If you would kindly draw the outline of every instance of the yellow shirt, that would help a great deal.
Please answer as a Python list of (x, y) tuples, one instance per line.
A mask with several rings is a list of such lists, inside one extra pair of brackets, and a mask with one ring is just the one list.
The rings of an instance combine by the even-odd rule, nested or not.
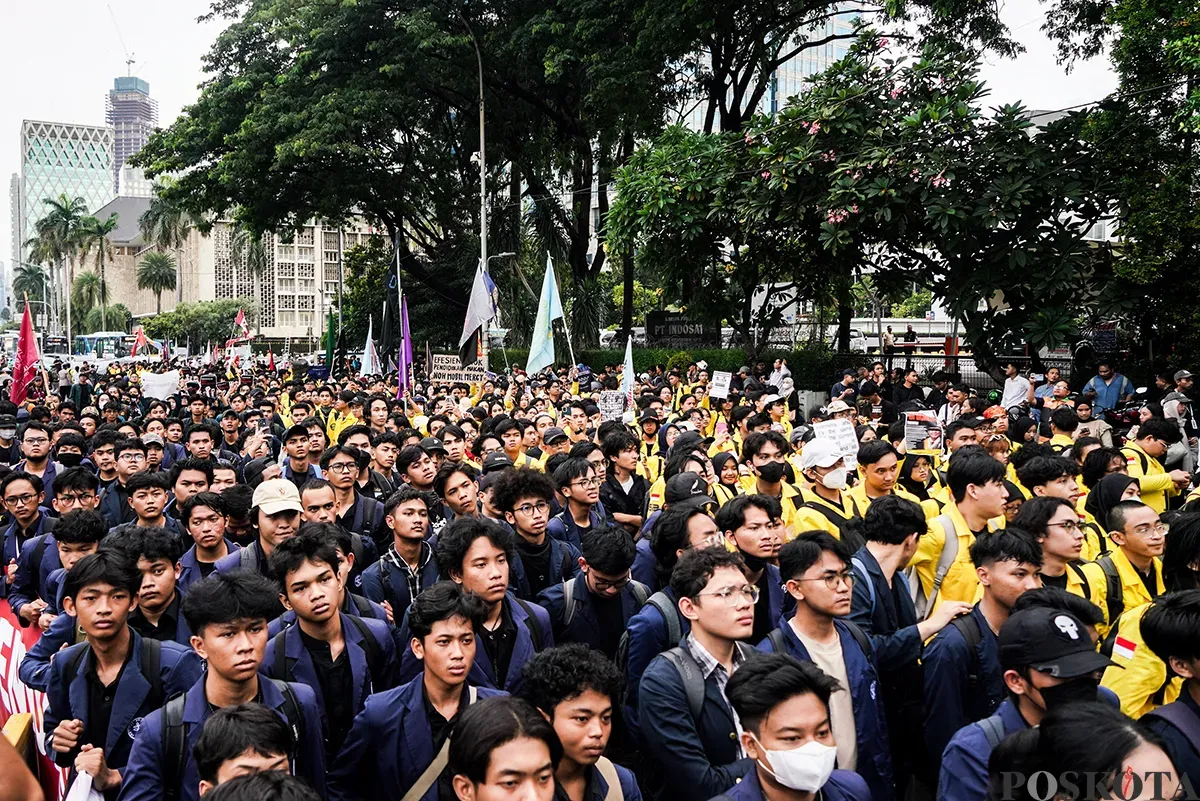
[[(909, 564), (919, 582), (922, 593), (927, 600), (933, 594), (938, 562), (946, 545), (947, 528), (951, 529), (958, 540), (954, 558), (945, 574), (930, 612), (947, 599), (969, 603), (974, 601), (979, 582), (969, 551), (976, 538), (955, 504), (951, 502), (945, 505), (942, 515), (930, 522), (928, 532), (919, 539), (918, 549)], [(988, 530), (995, 530), (990, 520)]]
[(832, 503), (806, 488), (798, 493), (799, 506), (794, 509), (794, 517), (791, 528), (790, 540), (800, 533), (816, 530), (826, 531), (840, 540), (842, 532), (836, 520), (848, 521), (854, 518), (861, 518), (867, 506), (858, 504), (848, 490), (840, 494), (841, 506)]
[(331, 444), (336, 443), (339, 435), (344, 429), (359, 423), (359, 419), (352, 414), (348, 413), (344, 415), (336, 411), (331, 411), (329, 415), (326, 427), (326, 432)]
[[(1122, 612), (1151, 603), (1152, 599), (1141, 577), (1121, 548), (1116, 548), (1108, 555), (1116, 569), (1121, 588)], [(1107, 580), (1099, 563), (1088, 569), (1089, 579), (1094, 572), (1099, 575), (1099, 591), (1097, 603), (1105, 615), (1105, 622), (1097, 627), (1102, 638), (1107, 636), (1112, 625), (1108, 609), (1108, 591)], [(1165, 594), (1166, 590), (1163, 582), (1161, 561), (1156, 557), (1153, 561), (1154, 578), (1158, 595)]]
[(1138, 480), (1142, 502), (1161, 514), (1166, 510), (1167, 497), (1178, 495), (1179, 491), (1158, 460), (1150, 456), (1135, 442), (1131, 442), (1120, 450), (1126, 455), (1128, 474)]
[[(1182, 679), (1174, 676), (1168, 683), (1166, 665), (1145, 644), (1140, 631), (1140, 621), (1149, 605), (1145, 604), (1134, 608), (1130, 608), (1121, 616), (1117, 639), (1114, 643), (1112, 657), (1115, 665), (1105, 669), (1101, 684), (1119, 697), (1122, 712), (1137, 719), (1162, 704), (1169, 703), (1177, 699), (1181, 691)], [(1162, 690), (1161, 700), (1156, 698)]]

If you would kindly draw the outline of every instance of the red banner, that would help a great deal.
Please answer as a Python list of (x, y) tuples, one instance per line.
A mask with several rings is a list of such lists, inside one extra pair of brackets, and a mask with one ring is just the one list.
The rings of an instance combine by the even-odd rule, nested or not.
[(35, 739), (39, 754), (37, 767), (46, 798), (51, 799), (60, 798), (65, 787), (66, 771), (57, 767), (53, 761), (42, 752), (44, 745), (43, 712), (45, 704), (45, 694), (29, 688), (20, 681), (18, 670), (27, 648), (32, 646), (40, 636), (40, 630), (35, 627), (21, 627), (6, 600), (0, 599), (0, 727), (4, 724), (11, 715), (25, 713), (32, 714)]

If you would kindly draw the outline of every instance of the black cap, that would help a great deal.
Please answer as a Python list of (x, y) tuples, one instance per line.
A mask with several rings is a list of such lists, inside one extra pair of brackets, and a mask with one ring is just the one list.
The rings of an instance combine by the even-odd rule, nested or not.
[(568, 438), (565, 432), (562, 428), (556, 427), (550, 427), (545, 430), (542, 436), (543, 443), (548, 445), (559, 440)]
[(430, 453), (439, 452), (444, 455), (448, 453), (440, 438), (430, 436), (421, 440), (420, 446)]
[(487, 455), (484, 459), (481, 466), (483, 474), (487, 474), (504, 470), (514, 466), (513, 461), (502, 452), (498, 451)]
[(0, 415), (0, 427), (7, 426), (16, 427), (17, 423), (17, 420), (15, 416), (10, 414)]
[(648, 409), (642, 413), (639, 419), (639, 424), (644, 424), (651, 421), (657, 425), (661, 425), (661, 421), (655, 413), (651, 410)]
[(284, 432), (283, 442), (285, 443), (295, 437), (301, 437), (308, 438), (310, 435), (307, 427), (302, 424), (293, 424)]
[(687, 509), (700, 507), (716, 502), (708, 493), (708, 487), (703, 477), (695, 473), (687, 472), (682, 472), (670, 478), (665, 485), (664, 504), (672, 509)]
[(1023, 610), (1011, 616), (1002, 627), (998, 639), (999, 659), (1002, 669), (1030, 667), (1058, 678), (1073, 678), (1090, 674), (1115, 664), (1112, 660), (1098, 653), (1088, 630), (1080, 620), (1066, 611), (1042, 607), (1035, 607)]

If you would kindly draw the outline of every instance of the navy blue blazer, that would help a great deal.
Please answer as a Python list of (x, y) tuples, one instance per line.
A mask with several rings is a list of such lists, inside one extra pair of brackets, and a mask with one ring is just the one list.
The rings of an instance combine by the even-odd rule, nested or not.
[(267, 558), (263, 556), (259, 540), (257, 538), (243, 548), (230, 553), (218, 561), (215, 566), (215, 573), (227, 573), (241, 569), (242, 555), (241, 551), (247, 549), (252, 551), (253, 563), (260, 574), (266, 577), (270, 578)]
[[(58, 472), (66, 469), (62, 464), (50, 458), (42, 476), (45, 507), (53, 508), (52, 503), (55, 497), (53, 488), (53, 484)], [(12, 466), (12, 471), (16, 472), (25, 470), (26, 460), (23, 459)]]
[[(639, 735), (638, 700), (641, 679), (647, 667), (655, 657), (678, 644), (669, 641), (666, 622), (660, 612), (653, 604), (647, 603), (627, 623), (626, 699), (625, 720), (635, 738)], [(690, 632), (690, 621), (678, 612), (677, 601), (673, 591), (669, 587), (661, 591), (669, 597), (678, 615), (682, 638)]]
[[(386, 622), (363, 619), (376, 641), (381, 658), (376, 677), (370, 674), (362, 633), (357, 626), (349, 621), (347, 615), (339, 612), (352, 676), (353, 706), (356, 713), (361, 710), (366, 698), (373, 693), (392, 688), (396, 685), (397, 664), (395, 646)], [(312, 688), (321, 707), (325, 706), (319, 679), (311, 656), (303, 643), (298, 624), (283, 629), (286, 669), (275, 663), (276, 649), (274, 638), (269, 642), (259, 672), (269, 677), (302, 683)]]
[[(196, 552), (196, 546), (194, 545), (184, 553), (179, 562), (181, 570), (176, 583), (178, 592), (185, 593), (190, 586), (203, 578)], [(231, 555), (238, 551), (241, 547), (226, 537), (224, 541), (229, 551), (227, 555)]]
[[(141, 731), (130, 753), (118, 801), (163, 801), (163, 713), (160, 708), (142, 720)], [(304, 725), (304, 741), (297, 744), (294, 762), (295, 773), (306, 780), (321, 796), (325, 798), (325, 755), (323, 739), (324, 725), (323, 713), (312, 688), (294, 682), (291, 687), (299, 705)], [(178, 796), (179, 801), (197, 801), (199, 777), (192, 753), (204, 723), (210, 715), (203, 676), (187, 690), (183, 718), (186, 734), (183, 771)], [(260, 678), (261, 703), (283, 715), (285, 695), (273, 682)]]
[[(62, 566), (57, 549), (57, 544), (52, 532), (58, 520), (41, 513), (35, 528), (36, 534), (24, 543), (17, 558), (17, 573), (8, 590), (8, 597), (14, 614), (18, 614), (21, 607), (38, 599), (53, 601), (53, 597), (47, 592), (47, 585), (50, 574)], [(37, 565), (33, 564), (34, 555), (43, 539), (46, 546)], [(9, 530), (14, 542), (16, 537), (13, 523)], [(20, 618), (20, 625), (25, 626), (29, 625), (25, 618)]]
[[(614, 763), (613, 767), (617, 774), (623, 801), (642, 801), (642, 795), (635, 776), (629, 769)], [(588, 770), (587, 801), (606, 801), (609, 785), (597, 766), (593, 765)], [(569, 797), (563, 787), (556, 783), (553, 801), (570, 801)]]
[[(161, 643), (160, 674), (163, 698), (150, 698), (152, 687), (150, 680), (142, 674), (141, 662), (143, 638), (131, 629), (131, 651), (128, 662), (120, 675), (114, 698), (109, 726), (103, 743), (89, 743), (105, 749), (105, 761), (109, 768), (120, 769), (126, 765), (132, 745), (142, 737), (144, 719), (174, 694), (184, 691), (203, 676), (202, 661), (194, 652), (172, 643)], [(79, 749), (63, 754), (55, 752), (52, 747), (54, 730), (62, 721), (76, 719), (87, 723), (89, 708), (89, 683), (86, 676), (93, 663), (92, 651), (88, 643), (79, 643), (56, 655), (50, 662), (48, 684), (48, 702), (44, 719), (46, 753), (53, 754), (60, 767), (72, 767)], [(69, 685), (61, 671), (75, 653), (82, 650), (84, 654)], [(79, 745), (89, 744), (85, 739)]]
[[(570, 542), (549, 537), (550, 549), (548, 572), (552, 582), (550, 586), (567, 579), (576, 577), (581, 571), (579, 561), (581, 554), (578, 548)], [(515, 591), (518, 597), (528, 600), (537, 600), (537, 595), (533, 591), (524, 568), (521, 552), (518, 548), (515, 553), (511, 575), (510, 585), (515, 584)]]
[(631, 570), (631, 575), (633, 579), (642, 583), (653, 592), (661, 588), (658, 581), (657, 572), (657, 561), (651, 547), (651, 543), (648, 537), (644, 537), (635, 543), (635, 558)]
[[(413, 786), (435, 757), (431, 730), (425, 710), (422, 672), (404, 685), (370, 696), (356, 717), (329, 774), (329, 801), (361, 801), (400, 796)], [(477, 691), (480, 700), (506, 693), (480, 686)], [(436, 782), (422, 797), (422, 801), (438, 801), (438, 786)]]
[[(516, 627), (516, 638), (507, 673), (502, 682), (498, 680), (485, 648), (477, 640), (475, 660), (468, 676), (468, 682), (477, 687), (503, 690), (514, 694), (521, 685), (521, 667), (536, 653), (554, 646), (554, 637), (548, 613), (542, 606), (525, 601), (539, 623), (543, 642), (537, 646), (530, 631), (539, 627), (531, 625), (524, 607), (510, 591), (505, 597), (504, 601)], [(407, 613), (399, 627), (398, 642), (403, 644), (400, 663), (400, 682), (409, 682), (422, 671), (422, 663), (411, 650)]]
[[(546, 533), (553, 538), (571, 543), (577, 549), (581, 551), (582, 547), (580, 530), (570, 513), (569, 509), (564, 508), (564, 510), (549, 520), (546, 527)], [(605, 526), (605, 518), (601, 505), (597, 504), (591, 511), (589, 516), (592, 529)]]
[[(856, 772), (866, 780), (875, 801), (891, 801), (895, 798), (891, 759), (886, 720), (874, 653), (866, 654), (843, 621), (834, 619), (834, 625), (839, 636), (843, 658), (850, 687), (846, 689), (851, 695), (858, 750)], [(780, 617), (778, 626), (784, 637), (788, 654), (800, 660), (812, 662), (809, 653), (786, 618)], [(768, 637), (757, 646), (760, 651), (773, 652), (774, 648)]]
[(19, 677), (23, 683), (35, 690), (46, 692), (48, 683), (51, 658), (63, 648), (76, 642), (76, 617), (64, 613), (58, 616), (32, 647), (28, 649), (19, 667)]
[[(864, 779), (854, 771), (834, 770), (821, 790), (821, 798), (825, 801), (873, 801), (870, 791)], [(729, 801), (763, 801), (764, 796), (756, 771), (752, 771), (723, 795)]]
[(896, 671), (916, 664), (921, 657), (922, 641), (918, 629), (916, 612), (903, 573), (897, 572), (893, 577), (893, 582), (890, 587), (877, 561), (865, 546), (853, 555), (865, 568), (874, 591), (862, 580), (853, 582), (852, 609), (848, 618), (869, 636), (875, 649), (879, 667), (882, 672)]
[[(600, 627), (593, 604), (594, 598), (588, 588), (585, 575), (581, 573), (573, 579), (574, 585), (573, 591), (576, 607), (572, 622), (564, 626), (566, 608), (564, 583), (556, 583), (544, 590), (538, 597), (538, 603), (548, 611), (554, 633), (555, 641), (560, 643), (573, 642), (585, 644), (596, 650), (603, 650)], [(623, 627), (628, 624), (629, 619), (641, 608), (632, 583), (623, 588), (620, 597)], [(645, 598), (650, 594), (643, 586)], [(609, 653), (610, 658), (615, 657), (615, 653)]]
[(738, 778), (754, 772), (754, 761), (741, 757), (734, 715), (712, 674), (705, 679), (705, 700), (698, 720), (692, 718), (681, 674), (665, 656), (659, 655), (646, 668), (638, 693), (640, 729), (644, 762), (649, 767), (648, 778), (655, 798), (661, 801), (688, 801), (711, 798), (732, 788)]
[[(394, 620), (399, 621), (406, 613), (413, 599), (409, 591), (409, 587), (404, 570), (393, 563), (385, 553), (363, 568), (360, 593), (375, 603), (382, 604), (386, 602), (391, 604)], [(440, 577), (436, 560), (433, 556), (432, 546), (427, 543), (422, 543), (421, 559), (425, 562), (419, 570), (419, 589), (424, 590), (436, 583)], [(385, 585), (383, 570), (385, 566), (387, 570), (387, 584), (390, 584), (390, 593)], [(399, 649), (405, 647), (405, 643), (397, 643)]]
[(114, 527), (122, 523), (136, 521), (136, 514), (130, 505), (122, 501), (118, 490), (120, 486), (119, 479), (100, 493), (98, 509), (110, 527)]

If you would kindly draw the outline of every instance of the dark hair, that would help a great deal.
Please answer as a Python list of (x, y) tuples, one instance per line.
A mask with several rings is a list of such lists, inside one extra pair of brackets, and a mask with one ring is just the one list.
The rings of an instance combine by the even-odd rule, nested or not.
[(1031, 498), (1023, 503), (1009, 525), (1013, 527), (1030, 533), (1039, 539), (1043, 538), (1048, 535), (1048, 524), (1062, 507), (1074, 512), (1075, 508), (1068, 500), (1056, 497), (1040, 496)]
[(279, 610), (277, 586), (257, 572), (243, 569), (230, 572), (214, 573), (189, 587), (182, 605), (183, 613), (189, 628), (197, 635), (203, 636), (203, 629), (209, 625), (230, 623), (240, 620), (256, 620), (269, 621), (276, 617)]
[(1096, 626), (1104, 622), (1104, 612), (1088, 599), (1055, 587), (1046, 586), (1026, 591), (1019, 596), (1010, 611), (1010, 615), (1029, 608), (1046, 608), (1068, 612), (1086, 625)]
[(220, 442), (221, 436), (216, 427), (207, 423), (193, 424), (187, 431), (183, 441), (188, 444), (195, 433), (207, 433), (214, 443)]
[(112, 536), (109, 542), (125, 551), (134, 562), (143, 557), (149, 561), (165, 560), (174, 566), (183, 555), (184, 549), (180, 538), (172, 532), (163, 527), (153, 526), (134, 526)]
[(969, 485), (983, 485), (993, 482), (1003, 482), (1005, 475), (1005, 465), (981, 450), (972, 453), (962, 454), (950, 460), (945, 481), (956, 503), (963, 502)]
[(745, 525), (745, 518), (747, 509), (754, 508), (761, 510), (767, 514), (769, 520), (780, 520), (783, 514), (780, 502), (771, 496), (761, 494), (737, 495), (718, 509), (716, 517), (716, 523), (721, 532), (736, 531)]
[(1132, 512), (1139, 509), (1150, 508), (1148, 505), (1139, 500), (1125, 500), (1114, 505), (1109, 512), (1107, 523), (1108, 531), (1123, 531), (1127, 516)]
[(1141, 630), (1145, 644), (1159, 659), (1168, 664), (1171, 656), (1191, 661), (1200, 657), (1200, 589), (1190, 589), (1163, 594), (1155, 598), (1145, 612), (1141, 620)]
[(435, 623), (457, 617), (463, 618), (477, 630), (482, 623), (484, 612), (482, 602), (474, 595), (452, 581), (443, 580), (436, 583), (418, 594), (409, 607), (408, 616), (409, 633), (414, 638), (421, 640), (430, 635)]
[(612, 460), (618, 457), (621, 452), (638, 448), (638, 439), (627, 429), (622, 429), (605, 435), (601, 442), (601, 450), (606, 459)]
[(1200, 574), (1192, 567), (1200, 558), (1200, 514), (1189, 512), (1180, 514), (1172, 523), (1162, 558), (1162, 574), (1165, 587), (1168, 592), (1179, 590), (1190, 590), (1200, 587)]
[(218, 771), (222, 764), (238, 757), (249, 749), (263, 758), (281, 755), (290, 755), (294, 748), (291, 730), (278, 713), (259, 703), (250, 702), (218, 709), (212, 713), (204, 723), (196, 743), (193, 747), (193, 757), (201, 780), (216, 784)]
[(429, 454), (421, 445), (411, 445), (401, 449), (396, 458), (394, 465), (394, 470), (401, 474), (405, 474), (412, 465), (420, 461), (422, 457)]
[(207, 478), (207, 483), (211, 485), (214, 479), (214, 466), (211, 460), (192, 458), (185, 458), (172, 463), (170, 474), (170, 486), (174, 487), (178, 481), (181, 474), (185, 471), (201, 472)]
[(600, 452), (599, 446), (589, 440), (584, 440), (573, 444), (568, 451), (568, 455), (573, 459), (579, 458), (584, 459), (593, 452)]
[(237, 484), (224, 489), (219, 495), (225, 506), (225, 515), (234, 518), (245, 518), (251, 513), (253, 501), (253, 489), (245, 484)]
[(945, 432), (944, 436), (946, 441), (950, 441), (959, 431), (968, 429), (975, 430), (977, 426), (977, 422), (976, 418), (968, 417), (960, 417), (949, 423), (945, 428)]
[(1079, 465), (1072, 459), (1061, 456), (1040, 457), (1039, 456), (1022, 465), (1017, 471), (1017, 476), (1022, 485), (1031, 490), (1035, 487), (1044, 485), (1059, 478), (1078, 475), (1080, 471)]
[(656, 574), (660, 585), (665, 586), (669, 584), (671, 574), (678, 560), (676, 553), (680, 550), (688, 550), (690, 545), (689, 524), (693, 516), (700, 515), (709, 516), (702, 508), (671, 508), (661, 512), (654, 522), (650, 534), (650, 547), (656, 562)]
[(577, 479), (586, 477), (589, 472), (594, 472), (594, 466), (586, 459), (572, 456), (555, 469), (553, 475), (555, 484), (560, 491), (568, 487)]
[(433, 488), (436, 495), (444, 499), (446, 484), (454, 474), (460, 473), (473, 482), (477, 481), (479, 474), (477, 470), (464, 462), (444, 462), (438, 469), (433, 482)]
[(201, 507), (207, 507), (221, 515), (226, 514), (226, 502), (222, 494), (207, 491), (194, 494), (179, 505), (178, 518), (184, 527), (188, 527), (194, 509)]
[(1011, 527), (980, 535), (970, 549), (970, 556), (973, 564), (977, 567), (989, 566), (998, 562), (1011, 561), (1021, 564), (1030, 564), (1040, 567), (1043, 562), (1041, 547), (1031, 533)]
[(554, 485), (545, 474), (531, 468), (516, 468), (503, 471), (492, 486), (492, 504), (498, 509), (504, 512), (512, 512), (518, 501), (524, 498), (539, 498), (549, 503), (554, 500)]
[(372, 430), (369, 426), (361, 424), (358, 424), (347, 427), (338, 433), (338, 444), (345, 445), (350, 437), (359, 434), (365, 434), (368, 439), (368, 443), (373, 447), (376, 441), (376, 438)]
[(607, 525), (594, 528), (583, 535), (581, 545), (582, 556), (591, 568), (612, 576), (621, 576), (630, 570), (636, 555), (635, 545), (632, 536), (625, 528), (619, 525)]
[(1178, 443), (1182, 438), (1182, 432), (1175, 421), (1157, 417), (1153, 417), (1139, 426), (1136, 437), (1139, 440), (1151, 437), (1169, 444)]
[(302, 779), (281, 771), (265, 771), (236, 777), (213, 788), (205, 797), (206, 801), (321, 801), (321, 796)]
[(841, 541), (824, 531), (808, 531), (800, 534), (781, 548), (778, 555), (781, 578), (785, 581), (797, 579), (821, 558), (822, 552), (831, 552), (847, 565), (851, 563), (852, 553)]
[(434, 505), (428, 493), (420, 491), (408, 484), (403, 483), (389, 496), (384, 504), (384, 515), (390, 515), (400, 504), (415, 500), (422, 501), (426, 506), (427, 510)]
[(321, 533), (307, 529), (285, 540), (277, 545), (268, 560), (270, 572), (278, 583), (282, 593), (287, 596), (287, 575), (298, 569), (307, 561), (327, 564), (336, 577), (339, 566), (334, 543)]
[(126, 489), (130, 498), (137, 490), (148, 489), (159, 489), (164, 492), (169, 492), (169, 488), (166, 476), (160, 472), (142, 472), (137, 473), (130, 477), (126, 483)]
[(889, 455), (895, 456), (899, 460), (901, 454), (889, 443), (878, 439), (861, 444), (857, 453), (857, 460), (859, 465), (868, 465), (877, 463)]
[(56, 475), (52, 485), (56, 496), (69, 490), (80, 491), (95, 494), (99, 488), (99, 478), (85, 467), (79, 466), (64, 470)]
[(1050, 707), (1039, 727), (1026, 729), (1007, 737), (994, 749), (988, 762), (989, 784), (987, 797), (988, 801), (1034, 801), (1035, 797), (1028, 791), (1032, 783), (1020, 782), (1014, 791), (1010, 779), (1015, 772), (1028, 776), (1047, 770), (1051, 776), (1096, 776), (1099, 786), (1104, 786), (1106, 776), (1116, 778), (1130, 753), (1146, 742), (1161, 747), (1163, 742), (1143, 726), (1106, 703), (1087, 701)]
[(99, 550), (95, 553), (84, 556), (67, 572), (62, 589), (63, 597), (76, 598), (79, 592), (88, 586), (96, 584), (107, 584), (118, 589), (125, 589), (135, 598), (140, 589), (143, 580), (134, 562), (124, 550), (116, 548)]
[(620, 702), (623, 681), (621, 673), (613, 662), (598, 651), (580, 643), (570, 643), (547, 649), (535, 655), (522, 666), (522, 683), (519, 695), (553, 719), (556, 707), (563, 702), (577, 697), (589, 689), (612, 699), (614, 707)]
[(458, 517), (447, 526), (440, 534), (434, 552), (441, 575), (446, 578), (450, 578), (452, 574), (461, 574), (463, 560), (474, 541), (481, 537), (487, 537), (494, 546), (504, 551), (510, 564), (514, 560), (515, 550), (514, 534), (494, 521), (475, 517)]
[(136, 451), (144, 455), (147, 451), (146, 445), (139, 439), (131, 438), (128, 438), (117, 441), (114, 445), (114, 458), (118, 460), (122, 453), (129, 451)]
[(451, 776), (462, 775), (476, 785), (485, 781), (492, 753), (502, 746), (520, 738), (529, 738), (543, 741), (549, 750), (551, 763), (555, 768), (562, 756), (563, 748), (551, 724), (528, 701), (510, 696), (496, 696), (471, 704), (461, 713), (450, 743), (448, 765)]
[(745, 574), (746, 567), (740, 555), (722, 548), (694, 548), (686, 550), (678, 560), (670, 579), (670, 588), (678, 598), (694, 598), (705, 588), (717, 569), (734, 567)]
[(1014, 471), (1021, 469), (1024, 465), (1035, 458), (1042, 457), (1053, 457), (1059, 455), (1049, 446), (1034, 442), (1023, 444), (1019, 449), (1012, 451), (1008, 461), (1012, 466)]
[(321, 455), (319, 459), (319, 464), (323, 471), (327, 471), (330, 463), (335, 456), (340, 455), (348, 456), (352, 458), (360, 470), (363, 465), (361, 461), (365, 456), (369, 461), (369, 457), (358, 449), (344, 445), (339, 444), (330, 446)]
[(86, 441), (82, 435), (64, 427), (60, 428), (59, 436), (55, 444), (55, 448), (56, 454), (63, 446), (79, 448), (81, 452), (85, 450), (86, 446)]
[(782, 456), (792, 452), (785, 437), (780, 433), (774, 430), (765, 432), (755, 432), (748, 435), (743, 442), (742, 455), (744, 463), (749, 463), (755, 455), (759, 453), (765, 444), (770, 443), (775, 444)]
[(78, 509), (63, 515), (58, 521), (53, 533), (53, 537), (57, 542), (69, 544), (80, 544), (97, 542), (101, 541), (108, 532), (109, 526), (103, 517), (98, 511), (87, 509)]
[(1082, 465), (1082, 483), (1090, 490), (1096, 486), (1103, 477), (1109, 473), (1108, 467), (1115, 459), (1119, 459), (1123, 462), (1127, 461), (1125, 456), (1119, 449), (1102, 447), (1091, 452), (1084, 457)]
[(1099, 438), (1091, 436), (1080, 436), (1075, 441), (1070, 450), (1071, 458), (1081, 465), (1083, 458), (1083, 453), (1085, 448), (1096, 446), (1102, 446), (1102, 442)]
[(1066, 434), (1070, 434), (1078, 428), (1079, 422), (1079, 418), (1075, 411), (1071, 408), (1063, 406), (1056, 409), (1050, 414), (1050, 421), (1054, 428)]
[(9, 472), (0, 482), (0, 497), (3, 497), (9, 486), (18, 481), (26, 481), (30, 483), (36, 493), (39, 494), (44, 491), (44, 486), (42, 478), (22, 470)]
[(840, 688), (838, 682), (811, 662), (799, 660), (787, 654), (754, 652), (731, 676), (726, 687), (726, 695), (744, 729), (758, 735), (763, 720), (776, 706), (794, 697), (812, 693), (827, 707), (832, 693)]
[(863, 518), (862, 532), (866, 540), (892, 545), (902, 544), (908, 537), (915, 533), (921, 536), (927, 529), (926, 517), (923, 510), (919, 504), (898, 495), (890, 494), (878, 498), (871, 502)]

